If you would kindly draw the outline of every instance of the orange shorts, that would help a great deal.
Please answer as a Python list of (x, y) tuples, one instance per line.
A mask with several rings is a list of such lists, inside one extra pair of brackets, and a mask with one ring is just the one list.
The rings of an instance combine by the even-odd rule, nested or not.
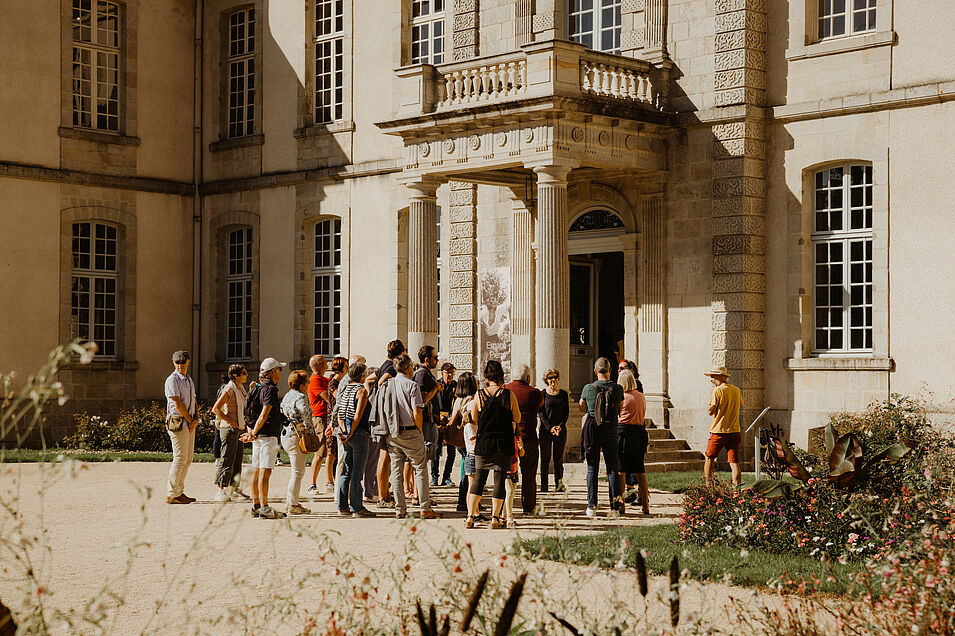
[(738, 457), (741, 441), (741, 432), (719, 434), (711, 432), (704, 455), (708, 458), (715, 459), (719, 453), (721, 449), (726, 448), (727, 452), (727, 458), (730, 463), (738, 463)]

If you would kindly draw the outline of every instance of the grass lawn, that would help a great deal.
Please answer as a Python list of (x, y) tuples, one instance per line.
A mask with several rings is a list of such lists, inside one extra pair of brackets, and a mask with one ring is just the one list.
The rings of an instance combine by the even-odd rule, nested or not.
[[(172, 452), (102, 451), (80, 451), (73, 449), (52, 448), (47, 450), (25, 449), (0, 449), (0, 463), (37, 462), (55, 462), (60, 455), (77, 460), (87, 462), (111, 462), (115, 461), (130, 462), (170, 462), (172, 458)], [(200, 462), (209, 463), (214, 461), (212, 452), (202, 453), (196, 452), (194, 456), (193, 462)], [(284, 450), (279, 452), (283, 462), (288, 464), (288, 457)], [(247, 464), (251, 459), (251, 449), (247, 449), (244, 456)]]
[[(702, 473), (698, 471), (688, 472), (671, 472), (647, 473), (649, 488), (678, 493), (690, 486), (702, 482)], [(755, 481), (755, 473), (743, 473), (741, 479), (744, 486)], [(727, 483), (731, 483), (731, 472), (716, 472), (715, 477)]]
[[(647, 550), (647, 566), (650, 571), (657, 574), (666, 574), (673, 556), (678, 556), (681, 569), (686, 568), (694, 579), (723, 581), (730, 574), (735, 585), (766, 586), (785, 573), (795, 580), (813, 575), (825, 581), (822, 592), (840, 594), (846, 593), (851, 577), (863, 567), (863, 563), (826, 563), (808, 557), (751, 550), (743, 558), (740, 549), (719, 545), (705, 547), (680, 541), (676, 525), (660, 524), (619, 529), (594, 535), (582, 535), (568, 536), (561, 539), (550, 537), (515, 542), (515, 547), (539, 558), (568, 563), (614, 567), (620, 558), (622, 541), (629, 538), (630, 544), (623, 552), (624, 566), (634, 568), (636, 551)], [(835, 580), (827, 581), (830, 576)]]

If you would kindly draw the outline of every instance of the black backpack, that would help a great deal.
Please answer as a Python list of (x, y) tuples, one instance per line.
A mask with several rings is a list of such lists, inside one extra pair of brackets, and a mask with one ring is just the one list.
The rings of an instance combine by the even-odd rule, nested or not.
[(255, 383), (249, 391), (246, 400), (244, 411), (245, 424), (250, 428), (254, 428), (256, 422), (262, 410), (260, 395), (260, 385)]
[(620, 410), (620, 405), (619, 401), (614, 394), (615, 384), (608, 387), (601, 387), (596, 382), (592, 385), (596, 391), (595, 406), (594, 412), (596, 424), (601, 427), (606, 426), (611, 426), (616, 427)]

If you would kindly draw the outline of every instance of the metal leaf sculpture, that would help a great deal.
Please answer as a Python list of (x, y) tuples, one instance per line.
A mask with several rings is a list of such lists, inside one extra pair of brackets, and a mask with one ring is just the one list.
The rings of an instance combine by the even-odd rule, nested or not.
[(847, 433), (836, 440), (829, 457), (829, 472), (827, 476), (828, 481), (838, 488), (845, 489), (851, 489), (863, 482), (867, 476), (866, 466), (861, 465), (863, 449), (861, 444), (853, 433)]
[(786, 466), (790, 475), (795, 478), (803, 482), (808, 482), (810, 475), (808, 471), (796, 456), (791, 447), (788, 443), (776, 436), (769, 436), (770, 450), (774, 453), (776, 461)]

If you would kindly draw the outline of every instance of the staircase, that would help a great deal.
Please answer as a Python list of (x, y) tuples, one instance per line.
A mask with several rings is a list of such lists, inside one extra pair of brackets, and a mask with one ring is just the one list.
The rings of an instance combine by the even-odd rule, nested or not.
[[(658, 472), (697, 471), (702, 472), (704, 461), (702, 453), (691, 449), (685, 440), (673, 438), (670, 429), (654, 428), (648, 428), (649, 446), (645, 459), (646, 473)], [(651, 421), (647, 420), (648, 426)]]

